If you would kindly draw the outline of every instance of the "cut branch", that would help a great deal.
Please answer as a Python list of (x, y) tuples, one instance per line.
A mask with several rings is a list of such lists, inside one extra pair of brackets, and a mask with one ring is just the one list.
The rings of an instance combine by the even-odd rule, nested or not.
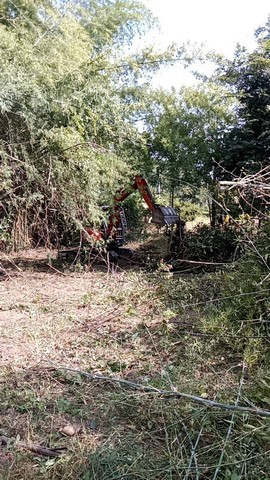
[(87, 378), (92, 381), (116, 383), (123, 387), (129, 388), (143, 392), (157, 395), (166, 398), (184, 399), (190, 402), (198, 403), (206, 407), (217, 408), (222, 410), (233, 411), (243, 414), (248, 413), (263, 417), (270, 417), (270, 411), (254, 407), (255, 408), (241, 406), (230, 404), (225, 404), (200, 397), (176, 391), (177, 390), (164, 390), (156, 388), (150, 385), (145, 385), (123, 379), (107, 376), (96, 374), (92, 374), (78, 369), (74, 369), (57, 365), (53, 362), (49, 360), (44, 360), (48, 363), (52, 365), (55, 369), (73, 373)]

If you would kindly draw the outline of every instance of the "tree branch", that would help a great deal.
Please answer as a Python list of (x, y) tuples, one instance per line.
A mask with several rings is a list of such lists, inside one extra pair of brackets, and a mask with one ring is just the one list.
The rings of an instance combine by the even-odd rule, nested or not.
[(70, 368), (56, 365), (55, 363), (49, 360), (43, 360), (47, 363), (51, 364), (55, 369), (74, 373), (85, 377), (93, 381), (117, 383), (121, 386), (147, 393), (152, 393), (167, 398), (185, 399), (190, 402), (198, 403), (206, 407), (218, 408), (218, 409), (237, 412), (242, 414), (247, 413), (257, 415), (263, 417), (270, 417), (270, 411), (258, 408), (254, 408), (235, 405), (225, 404), (200, 397), (172, 390), (162, 390), (149, 385), (145, 385), (123, 379), (107, 376), (97, 374), (93, 374), (77, 369)]

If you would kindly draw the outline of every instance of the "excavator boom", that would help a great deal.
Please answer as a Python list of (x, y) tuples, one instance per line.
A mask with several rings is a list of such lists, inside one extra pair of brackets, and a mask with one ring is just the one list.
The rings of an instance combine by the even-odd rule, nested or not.
[(118, 237), (118, 244), (121, 237), (121, 228), (123, 231), (123, 238), (125, 234), (126, 226), (125, 220), (123, 223), (124, 213), (121, 205), (124, 200), (135, 191), (138, 190), (148, 207), (152, 215), (151, 222), (159, 226), (159, 227), (176, 225), (180, 220), (178, 213), (174, 208), (170, 207), (161, 206), (155, 203), (153, 196), (145, 179), (139, 175), (136, 175), (133, 183), (128, 190), (123, 189), (115, 196), (113, 208), (109, 220), (107, 232), (107, 237)]
[[(120, 251), (122, 256), (125, 253), (130, 255), (130, 249), (120, 248), (124, 245), (127, 229), (127, 224), (124, 210), (122, 203), (125, 199), (135, 191), (138, 190), (148, 207), (151, 213), (151, 222), (160, 227), (169, 226), (173, 227), (175, 224), (177, 229), (181, 229), (181, 220), (176, 210), (171, 207), (161, 206), (155, 203), (154, 199), (148, 185), (147, 181), (139, 175), (136, 175), (133, 183), (127, 190), (123, 189), (115, 196), (113, 206), (110, 212), (108, 222), (104, 221), (99, 231), (91, 227), (85, 227), (83, 230), (82, 239), (84, 243), (99, 244), (106, 244), (107, 250), (112, 254), (117, 256)], [(78, 250), (71, 249), (59, 253), (62, 259), (73, 253), (77, 259)], [(104, 207), (105, 211), (110, 207)]]

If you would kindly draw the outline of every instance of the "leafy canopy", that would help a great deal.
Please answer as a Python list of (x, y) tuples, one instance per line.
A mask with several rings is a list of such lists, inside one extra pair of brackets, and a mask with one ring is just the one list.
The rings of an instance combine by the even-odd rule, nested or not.
[(124, 0), (71, 1), (5, 0), (0, 7), (0, 68), (2, 73), (0, 79), (0, 147), (1, 165), (0, 169), (2, 189), (0, 217), (3, 223), (9, 223), (9, 232), (13, 230), (19, 217), (23, 215), (28, 230), (33, 239), (38, 238), (42, 241), (54, 241), (75, 222), (97, 219), (99, 204), (109, 199), (132, 169), (132, 149), (141, 139), (130, 119), (130, 106), (125, 97), (119, 81), (119, 71), (113, 67), (126, 42), (130, 42), (137, 31), (143, 33), (152, 22), (148, 12), (138, 1)]

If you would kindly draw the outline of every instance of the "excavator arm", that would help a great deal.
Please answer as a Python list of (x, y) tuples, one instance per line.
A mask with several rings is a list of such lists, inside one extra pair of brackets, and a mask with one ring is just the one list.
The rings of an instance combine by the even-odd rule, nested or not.
[(122, 202), (130, 195), (134, 192), (134, 191), (139, 190), (147, 205), (151, 212), (155, 207), (155, 203), (152, 195), (148, 185), (146, 181), (142, 176), (136, 175), (135, 178), (134, 183), (130, 186), (128, 190), (123, 189), (119, 193), (114, 199), (114, 205), (116, 206), (120, 204)]
[(176, 224), (180, 221), (179, 215), (174, 208), (170, 207), (161, 206), (155, 203), (154, 199), (148, 185), (147, 181), (138, 174), (135, 178), (135, 183), (141, 195), (148, 207), (152, 214), (151, 224), (152, 223), (156, 224), (161, 227), (164, 226), (168, 226)]
[(178, 214), (174, 208), (157, 205), (149, 188), (147, 181), (139, 175), (136, 175), (133, 183), (128, 190), (123, 189), (118, 193), (114, 199), (114, 203), (112, 211), (110, 215), (107, 232), (107, 237), (114, 236), (113, 232), (118, 232), (119, 239), (121, 235), (120, 229), (122, 228), (124, 214), (121, 205), (124, 200), (135, 191), (138, 190), (148, 207), (152, 215), (151, 223), (153, 223), (161, 227), (175, 225), (179, 223), (180, 219)]
[[(170, 207), (161, 206), (155, 203), (154, 199), (148, 185), (147, 181), (139, 175), (136, 175), (132, 184), (128, 190), (123, 189), (114, 198), (113, 208), (104, 207), (104, 210), (110, 209), (108, 223), (104, 220), (99, 231), (92, 227), (84, 227), (82, 235), (82, 243), (101, 244), (105, 243), (108, 251), (111, 255), (114, 254), (117, 256), (120, 247), (125, 243), (125, 236), (127, 228), (125, 213), (122, 203), (129, 195), (138, 190), (148, 207), (152, 215), (151, 222), (160, 227), (167, 226), (176, 226), (176, 231), (174, 235), (174, 240), (177, 236), (177, 242), (174, 241), (173, 246), (175, 249), (179, 244), (180, 233), (179, 236), (177, 232), (182, 230), (182, 223), (177, 212), (174, 208)], [(74, 254), (76, 259), (78, 254), (78, 249), (69, 249), (58, 254), (63, 258), (67, 258), (69, 254)], [(120, 248), (122, 256), (128, 254), (129, 257), (131, 252), (129, 249)]]

